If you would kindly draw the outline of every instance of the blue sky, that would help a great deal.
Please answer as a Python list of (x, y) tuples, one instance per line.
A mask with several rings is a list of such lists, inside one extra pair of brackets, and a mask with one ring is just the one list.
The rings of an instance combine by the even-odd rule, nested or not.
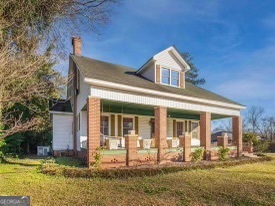
[(244, 0), (240, 1), (213, 0), (209, 1), (183, 0), (128, 0), (121, 3), (114, 11), (110, 23), (102, 28), (99, 35), (87, 31), (82, 33), (83, 45), (83, 55), (85, 56), (131, 67), (138, 68), (153, 55), (174, 44), (181, 52), (189, 52), (193, 57), (195, 63), (200, 70), (200, 76), (206, 78), (206, 84), (202, 86), (207, 89), (232, 99), (247, 106), (255, 105), (264, 107), (268, 115), (275, 115), (275, 22), (275, 1)]

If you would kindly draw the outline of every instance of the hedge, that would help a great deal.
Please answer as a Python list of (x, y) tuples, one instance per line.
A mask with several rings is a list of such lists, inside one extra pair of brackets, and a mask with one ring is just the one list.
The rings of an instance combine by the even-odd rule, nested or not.
[(59, 166), (55, 164), (46, 164), (42, 165), (40, 169), (43, 174), (62, 176), (74, 178), (93, 178), (97, 177), (108, 178), (121, 178), (123, 179), (131, 177), (135, 177), (152, 176), (162, 174), (172, 173), (182, 171), (202, 169), (213, 169), (219, 167), (224, 167), (254, 163), (266, 161), (270, 161), (274, 158), (267, 156), (258, 158), (250, 158), (233, 160), (218, 162), (210, 162), (206, 164), (203, 163), (189, 164), (167, 165), (167, 166), (162, 165), (158, 166), (149, 166), (145, 168), (135, 167), (123, 168), (119, 168), (99, 170), (91, 170), (87, 168), (78, 168), (62, 166)]

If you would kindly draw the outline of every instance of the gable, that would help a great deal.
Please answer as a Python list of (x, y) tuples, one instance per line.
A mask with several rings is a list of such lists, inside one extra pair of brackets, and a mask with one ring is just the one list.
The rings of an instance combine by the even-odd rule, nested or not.
[(176, 56), (171, 50), (164, 50), (164, 51), (160, 53), (155, 56), (154, 57), (155, 61), (156, 59), (156, 64), (158, 64), (164, 67), (167, 67), (176, 70), (181, 71), (185, 71), (187, 68), (187, 66), (180, 62), (180, 61)]

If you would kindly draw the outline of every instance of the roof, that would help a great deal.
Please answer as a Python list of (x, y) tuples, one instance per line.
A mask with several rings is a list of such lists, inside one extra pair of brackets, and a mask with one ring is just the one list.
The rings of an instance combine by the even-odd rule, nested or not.
[(72, 113), (72, 109), (71, 105), (70, 100), (52, 100), (50, 103), (50, 108), (49, 110), (53, 112), (65, 112)]
[(174, 55), (176, 55), (179, 61), (184, 65), (186, 70), (188, 71), (190, 70), (190, 66), (188, 64), (182, 56), (178, 49), (173, 45), (162, 51), (152, 57), (141, 66), (136, 72), (137, 73), (139, 73), (145, 69), (146, 69), (146, 65), (152, 62), (152, 61), (156, 61), (157, 57), (163, 53), (167, 51), (170, 51), (174, 53)]
[(110, 82), (122, 84), (135, 87), (141, 88), (173, 94), (175, 94), (192, 97), (223, 102), (233, 104), (240, 106), (244, 106), (240, 104), (227, 98), (204, 89), (194, 85), (188, 82), (186, 82), (185, 88), (178, 88), (154, 83), (138, 74), (136, 74), (136, 69), (131, 68), (124, 66), (119, 65), (105, 62), (85, 57), (79, 56), (71, 55), (71, 57), (78, 67), (83, 74), (85, 78), (91, 78)]

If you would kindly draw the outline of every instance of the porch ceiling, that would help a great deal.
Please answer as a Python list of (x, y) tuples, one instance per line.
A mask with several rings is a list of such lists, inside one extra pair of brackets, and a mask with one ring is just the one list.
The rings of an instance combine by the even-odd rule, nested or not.
[[(139, 115), (150, 116), (154, 116), (154, 108), (153, 106), (137, 104), (122, 102), (113, 101), (107, 100), (101, 100), (101, 111), (104, 112), (116, 113), (129, 114)], [(170, 118), (190, 119), (199, 120), (200, 118), (200, 112), (183, 110), (168, 108), (167, 112), (167, 116)], [(216, 114), (211, 114), (211, 119), (214, 120), (218, 119), (227, 118), (228, 116)], [(87, 110), (87, 106), (85, 105), (82, 110), (82, 111), (86, 111)]]

